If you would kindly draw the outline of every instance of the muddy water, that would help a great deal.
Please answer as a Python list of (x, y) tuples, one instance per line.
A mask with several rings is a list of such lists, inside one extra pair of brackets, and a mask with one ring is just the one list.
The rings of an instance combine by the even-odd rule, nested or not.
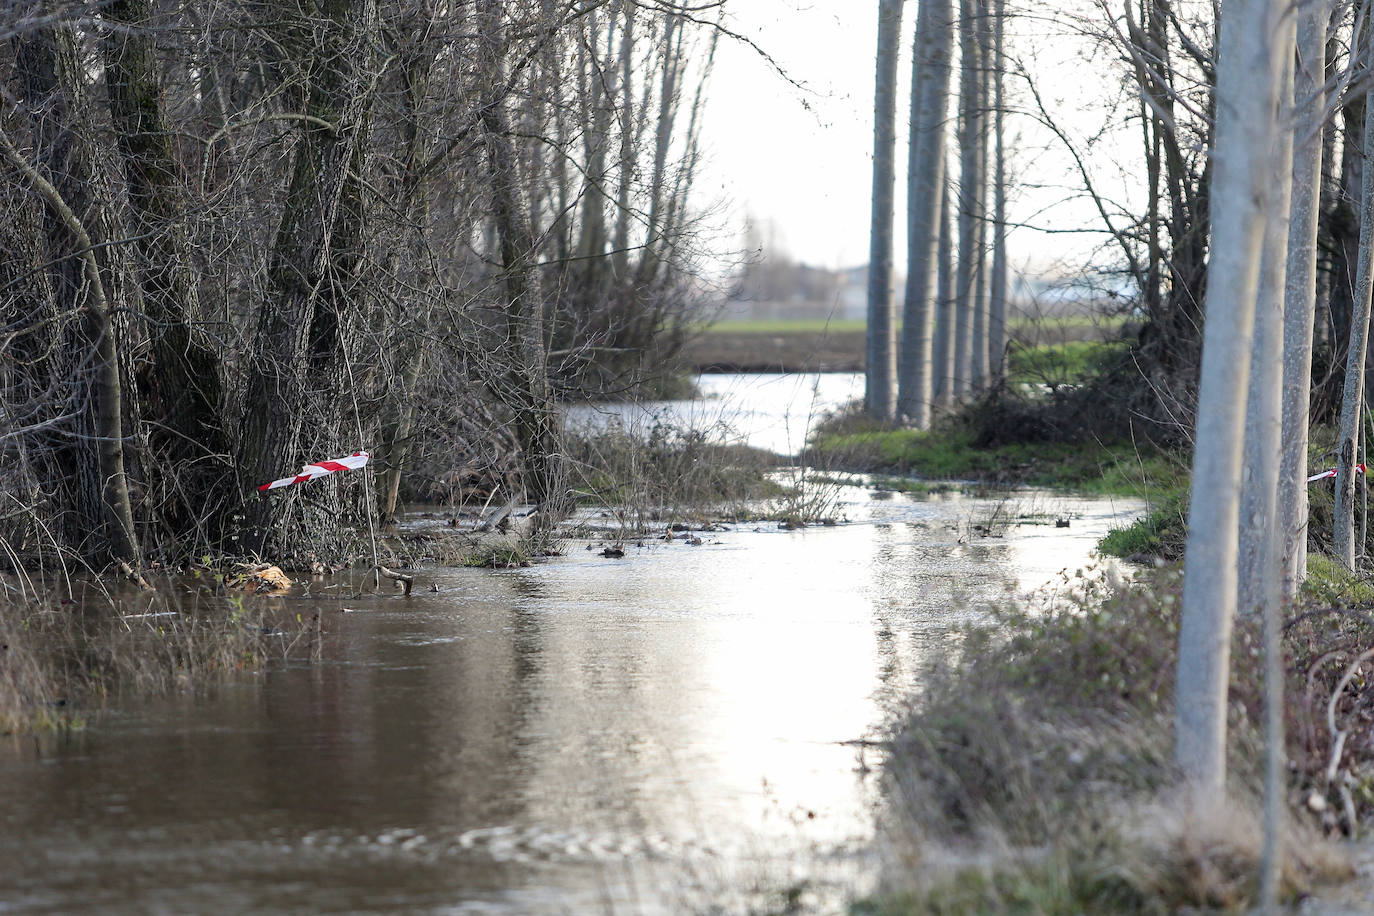
[[(325, 615), (325, 658), (313, 665), (278, 664), (202, 695), (113, 705), (73, 735), (0, 741), (0, 912), (375, 912), (510, 914), (744, 912), (777, 908), (779, 891), (803, 886), (810, 910), (835, 912), (873, 876), (869, 845), (883, 802), (875, 777), (878, 752), (862, 742), (879, 736), (917, 684), (921, 667), (988, 603), (1056, 580), (1062, 570), (1084, 564), (1097, 537), (1140, 510), (1134, 501), (1085, 501), (1029, 492), (997, 498), (907, 496), (849, 487), (833, 491), (846, 524), (788, 532), (746, 525), (704, 535), (705, 544), (650, 541), (613, 560), (572, 541), (563, 557), (524, 571), (422, 570), (415, 596), (286, 601), (290, 609)], [(711, 399), (584, 416), (589, 422), (695, 423), (781, 453), (796, 453), (812, 414), (854, 395), (856, 376), (719, 376), (702, 379)], [(992, 517), (1034, 517), (997, 538), (979, 538), (973, 526)], [(1058, 515), (1073, 519), (1068, 529), (1044, 524)]]
[(1000, 501), (957, 496), (919, 499), (852, 488), (841, 493), (848, 524), (789, 532), (745, 526), (709, 535), (702, 546), (653, 542), (612, 561), (574, 541), (564, 557), (525, 571), (426, 570), (414, 598), (375, 597), (299, 607), (327, 614), (327, 656), (312, 667), (275, 667), (200, 696), (116, 706), (70, 737), (0, 741), (0, 912), (388, 911), (503, 914), (743, 912), (802, 880), (815, 910), (834, 911), (872, 872), (865, 849), (882, 798), (870, 769), (878, 760), (852, 742), (876, 736), (916, 682), (920, 667), (982, 603), (1042, 584), (1085, 560), (1095, 538), (1140, 506), (1021, 493), (1001, 511), (1073, 516), (1072, 526), (1016, 525), (1002, 539), (970, 537), (970, 523), (990, 516)]

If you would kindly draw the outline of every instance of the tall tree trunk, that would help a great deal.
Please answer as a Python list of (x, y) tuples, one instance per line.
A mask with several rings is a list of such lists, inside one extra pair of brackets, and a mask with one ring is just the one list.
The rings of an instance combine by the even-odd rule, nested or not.
[(105, 79), (112, 123), (119, 148), (133, 217), (132, 246), (136, 254), (153, 357), (145, 415), (155, 421), (149, 435), (151, 453), (147, 473), (158, 498), (157, 515), (170, 528), (174, 549), (194, 554), (220, 546), (230, 515), (239, 507), (224, 458), (228, 446), (224, 432), (221, 368), (217, 353), (201, 327), (191, 252), (185, 229), (184, 197), (186, 190), (172, 143), (174, 134), (161, 105), (163, 97), (152, 38), (151, 6), (148, 0), (116, 0), (104, 8), (104, 16), (116, 25), (105, 44)]
[(978, 129), (975, 133), (976, 150), (976, 191), (972, 194), (975, 208), (974, 225), (975, 238), (972, 253), (974, 258), (972, 304), (972, 349), (970, 373), (972, 386), (981, 389), (987, 382), (989, 359), (989, 287), (987, 250), (988, 214), (989, 131), (987, 114), (990, 108), (989, 73), (988, 63), (991, 50), (988, 23), (989, 0), (975, 0), (975, 8)]
[(124, 463), (123, 398), (115, 333), (104, 283), (95, 257), (92, 239), (81, 220), (71, 209), (54, 186), (23, 158), (6, 135), (0, 130), (0, 151), (34, 188), (71, 236), (74, 251), (82, 263), (86, 299), (85, 306), (91, 337), (95, 343), (95, 413), (99, 478), (105, 515), (101, 541), (105, 546), (104, 554), (111, 560), (127, 562), (136, 568), (141, 562)]
[(519, 164), (510, 133), (505, 74), (506, 33), (503, 0), (479, 0), (476, 15), (478, 57), (486, 73), (487, 85), (481, 105), (480, 119), (489, 170), (494, 217), (499, 239), (505, 289), (504, 302), (512, 408), (525, 461), (526, 485), (531, 497), (550, 509), (549, 518), (565, 509), (566, 489), (562, 484), (563, 467), (559, 457), (559, 415), (552, 402), (547, 379), (542, 300), (536, 246), (520, 176)]
[(671, 12), (666, 15), (665, 28), (662, 43), (659, 102), (656, 124), (654, 155), (648, 192), (649, 204), (644, 244), (636, 274), (636, 284), (643, 289), (653, 285), (661, 262), (664, 239), (664, 211), (669, 205), (666, 183), (667, 164), (678, 108), (680, 87), (679, 83), (683, 61), (681, 50), (683, 22), (679, 14)]
[(1004, 135), (1006, 104), (1004, 92), (1004, 70), (1003, 49), (1006, 9), (1004, 0), (993, 0), (994, 38), (992, 61), (993, 101), (993, 150), (994, 172), (992, 191), (993, 197), (993, 240), (989, 296), (988, 347), (990, 373), (1001, 376), (1006, 345), (1006, 317), (1008, 273), (1006, 208), (1007, 200)]
[[(1282, 594), (1291, 601), (1306, 574), (1308, 499), (1306, 480), (1313, 337), (1316, 308), (1316, 266), (1324, 142), (1323, 125), (1318, 116), (1297, 119), (1292, 172), (1292, 185), (1284, 301), (1282, 452), (1279, 486), (1278, 530), (1282, 539)], [(1300, 8), (1297, 38), (1298, 50), (1293, 96), (1296, 111), (1322, 112), (1325, 105), (1324, 81), (1327, 19), (1330, 11), (1329, 2), (1312, 2)]]
[(977, 249), (978, 202), (981, 194), (978, 175), (981, 125), (977, 31), (978, 0), (960, 0), (960, 21), (959, 26), (961, 65), (959, 133), (958, 142), (961, 166), (958, 199), (958, 255), (954, 294), (955, 328), (952, 397), (956, 400), (968, 393), (972, 379), (974, 339), (975, 277), (980, 254)]
[(1356, 560), (1354, 522), (1357, 459), (1361, 446), (1360, 430), (1363, 408), (1364, 375), (1370, 315), (1374, 240), (1374, 167), (1369, 166), (1374, 157), (1374, 89), (1365, 93), (1364, 150), (1365, 164), (1362, 171), (1360, 207), (1360, 227), (1353, 309), (1346, 358), (1337, 455), (1336, 502), (1333, 526), (1333, 545), (1336, 556), (1347, 568), (1354, 569)]
[(1280, 64), (1291, 49), (1275, 42), (1279, 29), (1279, 0), (1236, 0), (1222, 16), (1216, 107), (1213, 242), (1208, 274), (1208, 297), (1191, 496), (1176, 693), (1175, 760), (1198, 801), (1220, 798), (1226, 775), (1226, 721), (1230, 639), (1235, 609), (1239, 484), (1235, 470), (1241, 459), (1243, 419), (1261, 249), (1266, 222), (1273, 206), (1270, 159), (1276, 126)]
[[(362, 258), (363, 196), (372, 80), (370, 50), (378, 16), (375, 0), (326, 0), (317, 19), (300, 20), (289, 3), (282, 8), (289, 51), (306, 67), (297, 84), (299, 110), (304, 113), (285, 203), (268, 264), (269, 289), (256, 321), (261, 350), (252, 356), (239, 461), (251, 476), (240, 482), (245, 488), (268, 481), (306, 461), (327, 457), (306, 452), (337, 450), (354, 441), (356, 424), (341, 422), (356, 393), (345, 372), (358, 317), (350, 311)], [(339, 534), (339, 505), (305, 508), (298, 493), (289, 491), (259, 499), (240, 540), (249, 552), (268, 553), (292, 549), (306, 534), (328, 543)]]
[[(1241, 614), (1265, 613), (1278, 605), (1281, 576), (1281, 537), (1277, 515), (1282, 418), (1283, 375), (1273, 368), (1284, 363), (1284, 297), (1292, 181), (1293, 131), (1286, 126), (1275, 131), (1270, 163), (1271, 199), (1264, 232), (1249, 376), (1243, 454), (1239, 536), (1238, 609)], [(1280, 98), (1286, 113), (1293, 86), (1291, 60), (1281, 61)], [(1279, 47), (1291, 46), (1291, 17), (1284, 17)]]
[(920, 0), (914, 46), (910, 125), (911, 137), (908, 170), (908, 254), (897, 412), (918, 428), (926, 428), (930, 421), (932, 394), (932, 334), (938, 303), (935, 298), (942, 193), (944, 188), (945, 140), (953, 35), (952, 5), (949, 0)]
[(939, 211), (939, 229), (937, 247), (935, 338), (933, 348), (934, 406), (947, 408), (953, 401), (953, 387), (952, 368), (954, 364), (954, 312), (955, 306), (954, 285), (955, 269), (953, 259), (954, 213), (947, 166), (941, 188)]
[(628, 278), (632, 185), (636, 171), (635, 162), (637, 123), (633, 91), (633, 62), (635, 43), (635, 7), (633, 3), (624, 3), (623, 10), (624, 23), (622, 27), (619, 60), (621, 79), (620, 145), (616, 205), (616, 222), (612, 258), (612, 272), (619, 282)]
[(896, 366), (893, 273), (893, 228), (895, 173), (895, 139), (896, 86), (903, 6), (902, 0), (878, 0), (878, 18), (874, 120), (874, 159), (872, 188), (867, 320), (866, 410), (869, 415), (880, 420), (892, 420), (896, 409)]

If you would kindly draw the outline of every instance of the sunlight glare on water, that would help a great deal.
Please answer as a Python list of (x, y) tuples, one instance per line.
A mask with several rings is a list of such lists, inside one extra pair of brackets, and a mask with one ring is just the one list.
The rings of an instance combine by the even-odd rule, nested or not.
[[(0, 909), (59, 912), (366, 911), (521, 914), (763, 912), (782, 890), (804, 880), (820, 912), (838, 912), (872, 872), (865, 848), (882, 803), (874, 741), (901, 712), (927, 664), (988, 607), (1086, 563), (1094, 540), (1141, 509), (1138, 502), (1081, 499), (1046, 493), (917, 497), (844, 486), (834, 492), (844, 524), (791, 531), (756, 522), (703, 533), (701, 546), (651, 538), (627, 544), (624, 559), (603, 558), (598, 541), (570, 540), (563, 556), (527, 569), (496, 571), (424, 567), (415, 595), (337, 599), (288, 599), (288, 608), (324, 615), (326, 655), (315, 665), (274, 666), (206, 693), (145, 702), (117, 700), (82, 732), (0, 742)], [(1036, 523), (1011, 525), (1001, 537), (976, 537), (971, 525), (996, 513)]]

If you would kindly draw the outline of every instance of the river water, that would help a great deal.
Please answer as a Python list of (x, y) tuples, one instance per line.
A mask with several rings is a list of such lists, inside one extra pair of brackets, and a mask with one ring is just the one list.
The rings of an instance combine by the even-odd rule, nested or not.
[[(274, 665), (202, 695), (113, 704), (78, 733), (0, 741), (0, 911), (218, 912), (225, 911), (528, 914), (750, 912), (794, 887), (814, 912), (836, 912), (872, 878), (874, 824), (883, 803), (870, 746), (917, 686), (921, 668), (990, 602), (1052, 583), (1087, 562), (1095, 539), (1141, 510), (1138, 501), (1087, 500), (1046, 493), (917, 497), (850, 486), (833, 491), (845, 523), (794, 531), (747, 524), (705, 534), (703, 545), (653, 541), (608, 560), (579, 540), (550, 562), (519, 570), (424, 569), (413, 597), (373, 596), (336, 602), (295, 601), (301, 612), (326, 615), (325, 658), (313, 664)], [(995, 538), (977, 537), (972, 526), (994, 516), (1026, 519)], [(814, 384), (793, 385), (812, 402)]]

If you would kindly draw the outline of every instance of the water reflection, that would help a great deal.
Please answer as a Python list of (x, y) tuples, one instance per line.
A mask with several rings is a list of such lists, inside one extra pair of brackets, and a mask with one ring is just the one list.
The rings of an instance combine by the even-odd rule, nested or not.
[(752, 887), (778, 888), (805, 874), (839, 897), (863, 877), (877, 794), (852, 741), (876, 735), (914, 687), (924, 661), (944, 648), (953, 628), (1011, 590), (1033, 588), (1085, 560), (1092, 540), (1139, 505), (1027, 495), (1052, 513), (1073, 517), (1072, 527), (1014, 526), (1001, 539), (970, 536), (970, 522), (993, 511), (996, 499), (875, 497), (852, 487), (841, 494), (850, 525), (785, 532), (766, 526), (714, 533), (702, 547), (656, 541), (609, 561), (572, 543), (566, 556), (535, 568), (497, 573), (461, 569), (426, 571), (439, 593), (348, 601), (357, 614), (327, 607), (327, 655), (320, 665), (270, 670), (196, 697), (117, 707), (75, 736), (0, 743), (0, 908), (47, 911), (384, 910), (502, 913), (681, 912), (713, 901), (740, 912)]
[(600, 404), (573, 408), (567, 415), (572, 428), (603, 429), (613, 423), (645, 436), (658, 424), (705, 431), (720, 442), (744, 443), (783, 455), (795, 455), (803, 448), (808, 431), (823, 414), (863, 396), (864, 375), (857, 373), (801, 373), (793, 374), (703, 374), (694, 380), (701, 397), (690, 400)]

